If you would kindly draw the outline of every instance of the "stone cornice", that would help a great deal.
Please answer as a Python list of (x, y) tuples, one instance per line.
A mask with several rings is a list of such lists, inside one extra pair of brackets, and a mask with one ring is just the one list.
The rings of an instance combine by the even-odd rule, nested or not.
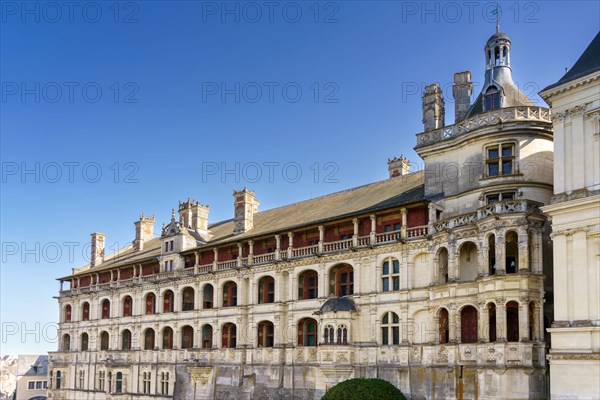
[(596, 71), (577, 79), (563, 83), (564, 84), (548, 89), (541, 91), (539, 94), (544, 100), (550, 103), (551, 97), (555, 96), (569, 90), (580, 87), (584, 85), (588, 84), (600, 79), (600, 71)]
[(552, 232), (549, 237), (553, 239), (557, 236), (569, 236), (579, 232), (583, 232), (587, 233), (591, 230), (590, 229), (589, 227), (577, 227), (573, 228), (565, 229), (558, 231)]

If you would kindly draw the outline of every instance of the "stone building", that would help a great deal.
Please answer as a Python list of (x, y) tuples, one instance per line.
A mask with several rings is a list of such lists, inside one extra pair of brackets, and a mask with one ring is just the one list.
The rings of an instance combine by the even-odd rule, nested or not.
[(247, 189), (234, 192), (234, 218), (209, 224), (209, 207), (191, 199), (180, 203), (168, 224), (154, 237), (154, 217), (140, 216), (132, 244), (112, 255), (104, 255), (105, 236), (92, 233), (92, 263), (60, 278), (60, 348), (52, 354), (50, 399), (280, 399), (319, 399), (328, 388), (350, 377), (378, 377), (388, 380), (414, 399), (542, 399), (547, 395), (544, 320), (552, 321), (552, 304), (544, 294), (553, 290), (547, 219), (539, 209), (552, 197), (552, 126), (549, 109), (536, 106), (514, 85), (511, 75), (511, 41), (504, 33), (496, 33), (485, 43), (485, 85), (473, 104), (470, 71), (455, 74), (455, 124), (445, 125), (445, 101), (438, 85), (428, 85), (422, 99), (424, 132), (417, 134), (416, 152), (424, 159), (424, 171), (411, 172), (405, 156), (388, 160), (390, 179), (262, 212), (254, 192)]
[(48, 355), (18, 355), (18, 362), (15, 400), (46, 400), (48, 388)]
[(555, 138), (554, 169), (554, 195), (550, 204), (542, 208), (552, 219), (554, 267), (554, 296), (561, 301), (556, 302), (554, 320), (550, 329), (552, 344), (548, 358), (550, 362), (551, 392), (553, 399), (585, 399), (600, 398), (600, 69), (600, 32), (574, 65), (559, 81), (543, 90), (540, 95), (552, 106)]

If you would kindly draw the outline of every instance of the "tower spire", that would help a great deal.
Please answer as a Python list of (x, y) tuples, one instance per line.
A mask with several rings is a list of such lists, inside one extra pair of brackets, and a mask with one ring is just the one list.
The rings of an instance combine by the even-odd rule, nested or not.
[(496, 17), (496, 33), (497, 35), (500, 31), (499, 26), (499, 5), (497, 2), (495, 11)]

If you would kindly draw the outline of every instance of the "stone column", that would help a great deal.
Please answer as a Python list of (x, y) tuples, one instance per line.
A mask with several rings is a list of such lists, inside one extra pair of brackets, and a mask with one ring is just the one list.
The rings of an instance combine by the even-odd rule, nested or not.
[(293, 240), (294, 236), (293, 232), (289, 232), (288, 235), (288, 239), (289, 243), (287, 251), (287, 255), (288, 259), (291, 259), (293, 254)]
[(486, 306), (485, 302), (480, 302), (479, 305), (480, 314), (478, 320), (478, 337), (479, 341), (488, 342), (490, 341), (489, 316), (489, 311)]
[(357, 262), (353, 272), (353, 294), (360, 294), (361, 292), (362, 270), (362, 266), (360, 261), (358, 262)]
[(519, 310), (518, 308), (519, 316), (519, 340), (526, 342), (530, 341), (529, 334), (529, 315), (528, 298), (522, 298), (519, 304)]
[(408, 315), (408, 305), (406, 305), (402, 304), (401, 306), (400, 304), (400, 313), (401, 323), (403, 327), (402, 332), (402, 338), (401, 343), (404, 344), (409, 344), (408, 336), (409, 332), (411, 329), (409, 324), (410, 324), (409, 318)]
[(403, 238), (407, 238), (407, 209), (405, 208), (401, 208), (401, 219), (402, 217), (401, 230), (400, 237)]
[(439, 275), (439, 258), (435, 252), (436, 256), (432, 257), (431, 258), (433, 264), (430, 267), (432, 271), (432, 277), (433, 281), (429, 283), (431, 284), (429, 285), (434, 285), (439, 283), (441, 278)]
[(373, 245), (376, 243), (376, 218), (375, 214), (371, 214), (373, 215), (370, 215), (371, 225), (370, 240), (370, 244)]
[(456, 250), (456, 242), (457, 241), (453, 240), (448, 242), (448, 282), (458, 281), (458, 270)]
[[(292, 271), (289, 275), (290, 288), (291, 292), (292, 301), (294, 301), (294, 302), (298, 300), (298, 277), (296, 273)], [(322, 289), (321, 288), (321, 284), (322, 284), (319, 280), (318, 284), (319, 282), (318, 290)]]
[(358, 246), (359, 226), (359, 222), (358, 218), (355, 218), (352, 220), (353, 224), (353, 233), (352, 244), (355, 248), (356, 247)]
[[(275, 253), (275, 260), (280, 260), (281, 258), (281, 236), (279, 235), (275, 235), (276, 246)], [(252, 241), (251, 241), (252, 243), (254, 242)]]
[(238, 253), (237, 262), (237, 266), (238, 268), (242, 267), (243, 246), (242, 244), (243, 243), (237, 243)]
[(529, 264), (529, 241), (528, 232), (525, 227), (518, 228), (518, 272), (529, 272), (530, 267)]
[(213, 271), (215, 271), (217, 270), (218, 256), (218, 250), (215, 246), (215, 248), (213, 248), (214, 259), (213, 264)]
[(199, 261), (199, 254), (201, 254), (197, 251), (193, 254), (195, 254), (195, 261), (194, 270), (194, 274), (196, 274), (198, 273)]
[(496, 300), (496, 323), (497, 327), (496, 330), (497, 342), (506, 342), (507, 333), (506, 312), (505, 300), (501, 298)]
[(460, 338), (460, 328), (459, 330), (460, 319), (455, 305), (450, 305), (449, 310), (449, 343), (458, 343)]
[(495, 250), (496, 260), (496, 274), (506, 274), (506, 257), (505, 240), (504, 236), (505, 232), (498, 232), (495, 236), (495, 242), (496, 246)]
[(375, 269), (376, 273), (375, 276), (376, 282), (375, 286), (376, 290), (377, 293), (381, 293), (383, 291), (382, 274), (382, 263), (377, 263)]
[(481, 242), (479, 258), (480, 261), (478, 275), (481, 276), (489, 276), (489, 247), (488, 242), (485, 236)]
[(248, 263), (250, 266), (253, 262), (254, 242), (255, 241), (251, 240), (249, 242), (248, 240), (249, 250), (248, 259)]
[(321, 253), (323, 252), (323, 245), (325, 228), (323, 225), (319, 225), (321, 226), (318, 226), (319, 233), (318, 252)]
[(319, 298), (329, 297), (329, 285), (328, 272), (326, 269), (324, 264), (321, 264), (319, 268), (320, 273), (319, 274), (319, 284), (318, 286)]

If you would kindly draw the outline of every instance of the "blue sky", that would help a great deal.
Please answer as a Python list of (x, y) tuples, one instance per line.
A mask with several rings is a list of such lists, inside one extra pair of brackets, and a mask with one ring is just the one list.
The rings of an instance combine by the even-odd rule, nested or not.
[[(156, 234), (178, 202), (190, 196), (211, 205), (210, 222), (233, 217), (232, 191), (246, 186), (256, 191), (262, 210), (387, 178), (387, 158), (402, 154), (419, 163), (413, 149), (416, 133), (421, 132), (421, 89), (427, 84), (438, 81), (446, 94), (447, 124), (453, 121), (451, 86), (454, 72), (470, 70), (477, 90), (483, 81), (484, 43), (495, 30), (492, 2), (395, 2), (391, 1), (283, 2), (80, 2), (74, 9), (64, 2), (1, 2), (0, 40), (2, 189), (1, 194), (1, 354), (38, 353), (55, 350), (57, 278), (88, 262), (83, 256), (93, 231), (105, 232), (109, 247), (127, 244), (134, 238), (134, 222), (141, 212), (157, 215)], [(543, 104), (536, 92), (559, 79), (575, 61), (599, 29), (599, 3), (570, 1), (518, 2), (501, 2), (501, 29), (513, 39), (511, 58), (514, 80), (538, 104)]]

